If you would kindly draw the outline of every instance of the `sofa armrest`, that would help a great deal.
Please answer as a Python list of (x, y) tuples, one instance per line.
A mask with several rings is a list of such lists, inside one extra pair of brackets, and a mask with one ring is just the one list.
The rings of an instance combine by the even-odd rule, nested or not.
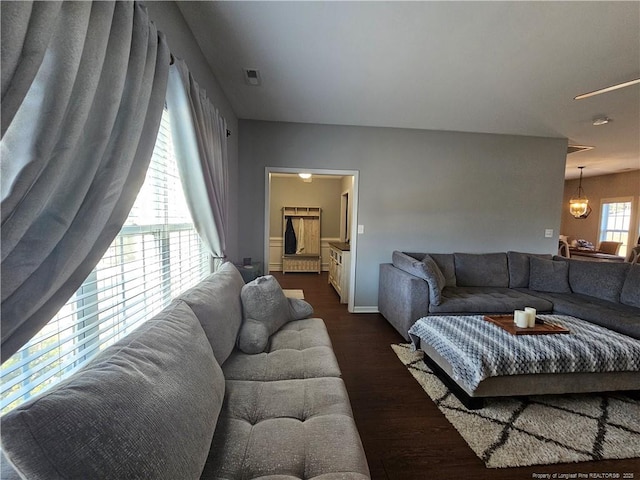
[(378, 310), (404, 338), (409, 342), (408, 330), (418, 319), (427, 315), (429, 310), (429, 287), (426, 281), (397, 268), (390, 264), (380, 264), (378, 303)]

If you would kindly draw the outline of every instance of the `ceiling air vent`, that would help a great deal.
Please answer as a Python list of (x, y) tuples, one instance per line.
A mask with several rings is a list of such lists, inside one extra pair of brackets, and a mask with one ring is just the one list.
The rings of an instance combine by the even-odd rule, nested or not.
[(261, 86), (261, 78), (259, 70), (252, 68), (243, 68), (244, 73), (245, 81), (248, 85), (253, 86)]
[(594, 148), (593, 146), (575, 145), (569, 145), (567, 149), (567, 154), (568, 154), (590, 150)]

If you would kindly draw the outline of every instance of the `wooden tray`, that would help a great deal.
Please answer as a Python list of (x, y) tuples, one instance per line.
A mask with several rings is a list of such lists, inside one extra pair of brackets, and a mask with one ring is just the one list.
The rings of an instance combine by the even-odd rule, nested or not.
[(483, 319), (496, 325), (514, 335), (532, 335), (555, 334), (567, 334), (571, 332), (565, 327), (546, 322), (537, 316), (534, 328), (521, 328), (516, 326), (514, 322), (514, 315), (485, 315)]

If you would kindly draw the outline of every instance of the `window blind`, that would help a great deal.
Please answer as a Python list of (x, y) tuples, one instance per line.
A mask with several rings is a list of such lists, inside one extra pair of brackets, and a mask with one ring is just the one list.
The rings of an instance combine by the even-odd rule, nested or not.
[(0, 406), (3, 413), (12, 409), (68, 376), (87, 362), (97, 353), (112, 344), (161, 311), (173, 298), (205, 277), (210, 272), (210, 259), (194, 228), (181, 185), (176, 161), (173, 154), (169, 117), (165, 110), (146, 178), (125, 224), (98, 264), (81, 286), (50, 322), (27, 344), (1, 366), (2, 386)]

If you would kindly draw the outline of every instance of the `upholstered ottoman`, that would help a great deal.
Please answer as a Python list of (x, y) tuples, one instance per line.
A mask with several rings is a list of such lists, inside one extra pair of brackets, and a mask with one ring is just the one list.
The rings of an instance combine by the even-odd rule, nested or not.
[(414, 347), (425, 352), (425, 361), (468, 408), (481, 408), (486, 397), (612, 391), (640, 391), (640, 341), (573, 317), (561, 315), (538, 315), (544, 320), (570, 329), (570, 334), (532, 335), (513, 335), (479, 315), (471, 316), (427, 316), (417, 321), (409, 331)]

